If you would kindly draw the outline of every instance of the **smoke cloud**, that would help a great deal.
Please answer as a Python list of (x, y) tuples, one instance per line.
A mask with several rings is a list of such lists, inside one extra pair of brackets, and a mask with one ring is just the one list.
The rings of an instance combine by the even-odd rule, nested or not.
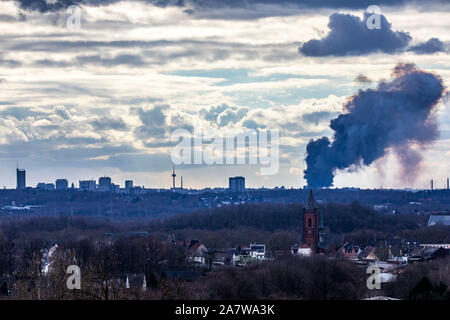
[(433, 109), (443, 96), (445, 89), (442, 79), (436, 74), (417, 69), (415, 65), (400, 63), (393, 70), (390, 80), (379, 82), (377, 88), (362, 90), (350, 97), (344, 106), (345, 113), (330, 121), (330, 127), (334, 132), (332, 141), (326, 137), (310, 141), (306, 148), (306, 157), (307, 169), (303, 172), (309, 186), (315, 188), (328, 187), (333, 185), (334, 174), (337, 169), (357, 169), (362, 166), (366, 166), (385, 155), (389, 148), (393, 149), (401, 163), (403, 170), (407, 170), (409, 175), (415, 175), (421, 160), (419, 151), (435, 140), (438, 136), (437, 124), (433, 114)]

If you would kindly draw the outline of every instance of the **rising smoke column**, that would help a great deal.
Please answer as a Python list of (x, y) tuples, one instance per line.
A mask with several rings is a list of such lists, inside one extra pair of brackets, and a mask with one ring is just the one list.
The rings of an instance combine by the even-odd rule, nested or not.
[(432, 73), (417, 69), (415, 65), (401, 63), (394, 67), (390, 81), (381, 81), (375, 89), (362, 90), (350, 97), (344, 106), (345, 113), (330, 121), (330, 127), (334, 132), (332, 142), (326, 137), (310, 141), (306, 148), (306, 157), (307, 169), (303, 172), (309, 187), (316, 188), (332, 186), (335, 170), (368, 165), (383, 156), (389, 148), (393, 149), (398, 156), (404, 171), (414, 176), (422, 157), (415, 149), (423, 148), (438, 137), (437, 125), (432, 111), (443, 95), (445, 90), (443, 82), (439, 76)]

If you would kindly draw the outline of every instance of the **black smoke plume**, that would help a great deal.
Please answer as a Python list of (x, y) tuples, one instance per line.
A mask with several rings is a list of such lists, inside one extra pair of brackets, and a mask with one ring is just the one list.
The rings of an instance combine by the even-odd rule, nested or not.
[(438, 75), (418, 69), (414, 64), (405, 64), (401, 63), (394, 67), (390, 81), (380, 81), (377, 88), (362, 90), (350, 97), (344, 106), (345, 113), (330, 121), (330, 127), (334, 132), (332, 142), (326, 137), (310, 141), (306, 148), (306, 158), (307, 168), (304, 172), (304, 177), (307, 181), (309, 187), (316, 188), (333, 186), (334, 171), (338, 169), (355, 168), (370, 164), (384, 155), (390, 147), (398, 156), (404, 171), (414, 176), (422, 157), (416, 149), (423, 148), (438, 137), (437, 123), (432, 110), (443, 96), (445, 89), (442, 79)]

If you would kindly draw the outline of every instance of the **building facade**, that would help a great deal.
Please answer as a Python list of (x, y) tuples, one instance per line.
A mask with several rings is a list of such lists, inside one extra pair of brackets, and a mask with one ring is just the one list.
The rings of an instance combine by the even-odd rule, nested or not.
[(80, 180), (79, 183), (79, 189), (83, 191), (95, 191), (96, 189), (96, 184), (95, 180)]
[(68, 180), (66, 179), (57, 179), (55, 183), (56, 189), (57, 190), (67, 190), (68, 188)]
[(241, 176), (236, 176), (238, 177), (230, 177), (229, 180), (229, 191), (234, 192), (241, 192), (245, 191), (245, 178)]
[(17, 179), (16, 189), (21, 190), (26, 188), (26, 171), (23, 169), (16, 168), (16, 181)]
[(99, 181), (98, 186), (99, 191), (107, 192), (111, 191), (111, 178), (109, 177), (102, 177), (98, 179), (100, 180)]
[(133, 181), (131, 180), (126, 180), (125, 183), (125, 188), (128, 189), (128, 190), (133, 188)]

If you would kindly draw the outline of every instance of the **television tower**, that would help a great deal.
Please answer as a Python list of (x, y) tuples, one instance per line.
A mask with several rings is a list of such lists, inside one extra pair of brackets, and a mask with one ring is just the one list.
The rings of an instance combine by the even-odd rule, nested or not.
[(175, 177), (176, 179), (175, 167), (173, 166), (172, 178), (173, 180), (173, 189), (175, 189)]

